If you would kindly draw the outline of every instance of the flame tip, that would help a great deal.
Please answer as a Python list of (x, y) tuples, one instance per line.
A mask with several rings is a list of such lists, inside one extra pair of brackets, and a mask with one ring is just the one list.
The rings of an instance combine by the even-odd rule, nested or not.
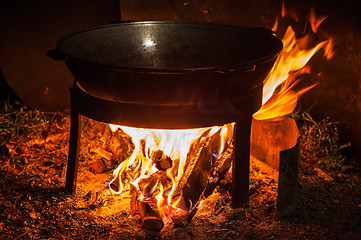
[[(305, 92), (316, 86), (317, 84), (304, 88), (298, 91), (292, 91), (297, 84), (302, 73), (303, 74), (310, 73), (310, 68), (307, 64), (314, 54), (322, 48), (324, 49), (324, 57), (328, 60), (334, 55), (332, 38), (317, 44), (311, 48), (306, 48), (307, 44), (312, 40), (311, 33), (305, 35), (303, 38), (297, 39), (295, 32), (290, 25), (288, 26), (282, 40), (284, 46), (283, 50), (277, 58), (273, 67), (264, 82), (262, 105), (261, 109), (253, 115), (255, 119), (266, 119), (273, 118), (276, 116), (283, 116), (292, 113), (297, 103), (298, 98)], [(326, 18), (326, 17), (317, 18), (315, 9), (311, 8), (308, 20), (313, 32), (315, 33), (320, 25)], [(282, 17), (286, 17), (286, 14), (290, 14), (291, 18), (296, 20), (297, 15), (293, 12), (287, 12), (284, 2), (282, 5)], [(279, 25), (275, 23), (275, 27)]]

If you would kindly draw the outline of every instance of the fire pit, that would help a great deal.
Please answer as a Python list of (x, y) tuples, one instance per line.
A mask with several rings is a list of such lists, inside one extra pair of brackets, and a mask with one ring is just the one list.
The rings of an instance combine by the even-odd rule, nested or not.
[(282, 48), (282, 42), (267, 29), (248, 28), (202, 23), (162, 22), (134, 22), (104, 26), (82, 31), (68, 35), (59, 40), (56, 50), (50, 51), (49, 55), (56, 59), (63, 59), (75, 78), (73, 86), (70, 90), (71, 98), (71, 127), (66, 186), (68, 192), (73, 193), (75, 189), (78, 160), (79, 135), (79, 114), (103, 122), (141, 128), (180, 129), (218, 126), (235, 122), (234, 136), (234, 156), (232, 176), (232, 199), (234, 208), (248, 202), (250, 136), (252, 115), (261, 107), (263, 82)]

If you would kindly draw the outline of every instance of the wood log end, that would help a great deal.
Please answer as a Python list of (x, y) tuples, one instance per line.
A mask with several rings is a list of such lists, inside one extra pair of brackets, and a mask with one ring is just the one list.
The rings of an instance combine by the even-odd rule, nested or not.
[(149, 230), (156, 231), (160, 231), (164, 226), (164, 224), (158, 210), (157, 209), (153, 209), (149, 203), (147, 202), (138, 200), (138, 207), (139, 211), (142, 221), (142, 227)]
[(103, 158), (102, 158), (98, 160), (92, 164), (91, 163), (90, 169), (93, 173), (98, 174), (100, 174), (106, 172), (108, 168), (107, 165), (107, 164)]
[(196, 213), (198, 209), (199, 208), (195, 207), (190, 211), (180, 211), (179, 213), (175, 213), (171, 218), (175, 226), (180, 227), (185, 227), (189, 224)]
[(180, 227), (186, 227), (190, 222), (186, 217), (179, 215), (175, 215), (171, 217), (172, 220), (175, 225), (175, 226)]
[(142, 227), (145, 229), (151, 230), (154, 231), (161, 231), (161, 230), (164, 226), (164, 224), (162, 220), (154, 216), (148, 216), (142, 219), (143, 223)]

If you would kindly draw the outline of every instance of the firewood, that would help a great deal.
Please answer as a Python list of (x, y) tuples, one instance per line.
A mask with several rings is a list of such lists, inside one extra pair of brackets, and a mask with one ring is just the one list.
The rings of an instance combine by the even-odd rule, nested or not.
[(172, 180), (167, 174), (165, 171), (157, 171), (148, 177), (143, 179), (139, 180), (138, 185), (139, 190), (142, 195), (146, 197), (157, 196), (160, 192), (161, 187), (163, 190), (163, 194), (164, 196), (168, 196), (169, 192), (171, 191), (172, 185)]
[(131, 211), (130, 215), (137, 221), (142, 219), (141, 218), (138, 205), (139, 192), (138, 191), (134, 185), (130, 185), (130, 190), (131, 196), (130, 207)]
[(277, 217), (287, 217), (293, 215), (295, 211), (296, 205), (297, 188), (299, 181), (298, 177), (299, 173), (299, 140), (293, 148), (281, 151), (280, 154), (279, 179), (278, 184), (277, 211)]
[(100, 159), (97, 160), (97, 161), (90, 165), (90, 170), (94, 173), (99, 174), (103, 173), (108, 170), (108, 165), (107, 167), (106, 159), (102, 158)]
[(115, 167), (119, 164), (113, 154), (105, 149), (99, 147), (95, 149), (91, 149), (90, 153), (95, 153), (101, 158), (89, 167), (94, 173), (99, 174), (104, 172)]
[(109, 168), (113, 169), (117, 166), (128, 157), (134, 146), (131, 140), (131, 137), (127, 135), (119, 128), (114, 132), (111, 131), (109, 127), (105, 129), (105, 131), (100, 139), (102, 143), (102, 147), (100, 149), (103, 151), (99, 153), (109, 161)]
[[(172, 198), (174, 199), (181, 196), (183, 201), (176, 200), (178, 203), (178, 207), (182, 207), (186, 209), (183, 210), (189, 210), (192, 204), (196, 203), (198, 200), (205, 187), (211, 172), (211, 160), (212, 156), (207, 147), (208, 139), (198, 150), (196, 156), (190, 161), (185, 170), (173, 194)], [(181, 202), (185, 204), (185, 206), (180, 206)]]
[(175, 226), (180, 227), (185, 227), (189, 224), (196, 213), (198, 209), (198, 207), (194, 207), (191, 211), (180, 210), (176, 211), (176, 212), (171, 218)]
[(208, 180), (211, 175), (215, 157), (211, 154), (218, 149), (218, 145), (220, 141), (220, 131), (207, 138), (203, 138), (202, 144), (198, 143), (193, 146), (198, 147), (197, 151), (193, 150), (194, 156), (189, 155), (189, 160), (185, 170), (173, 194), (172, 198), (176, 198), (181, 195), (182, 200), (178, 200), (177, 206), (182, 208), (185, 210), (190, 210), (198, 201), (204, 190), (207, 186)]
[(274, 119), (266, 120), (260, 120), (252, 119), (252, 126), (250, 151), (252, 156), (268, 165), (277, 170), (279, 169), (280, 161), (279, 157), (280, 157), (279, 153), (283, 150), (289, 149), (296, 145), (299, 134), (298, 128), (295, 120), (288, 117), (280, 117), (275, 120)]
[(163, 188), (163, 195), (166, 199), (167, 198), (171, 190), (173, 185), (173, 181), (172, 180), (166, 173), (167, 172), (161, 172), (162, 174), (160, 177), (160, 181), (161, 185)]
[(142, 227), (146, 229), (155, 231), (159, 231), (163, 228), (164, 224), (158, 210), (155, 205), (155, 199), (153, 198), (147, 198), (143, 200), (138, 200), (138, 207), (139, 211), (142, 221)]
[(165, 170), (164, 171), (172, 167), (173, 166), (173, 162), (171, 158), (168, 156), (164, 154), (162, 150), (156, 150), (158, 151), (153, 151), (151, 155), (151, 158), (155, 165), (157, 169), (161, 170)]
[[(204, 141), (208, 138), (207, 136), (209, 135), (210, 131), (210, 129), (206, 131), (199, 137), (194, 141), (192, 142), (187, 155), (190, 156), (195, 156), (200, 147), (203, 145)], [(187, 159), (186, 166), (190, 160), (191, 159), (187, 157)]]
[(146, 178), (144, 178), (139, 180), (138, 185), (139, 189), (143, 196), (147, 197), (151, 197), (156, 189), (160, 180), (160, 175), (155, 173)]
[(203, 192), (202, 196), (203, 200), (212, 194), (214, 190), (224, 178), (225, 177), (227, 172), (230, 168), (232, 164), (234, 157), (233, 150), (234, 152), (233, 145), (230, 145), (218, 160), (216, 163), (211, 176), (210, 177), (207, 186)]

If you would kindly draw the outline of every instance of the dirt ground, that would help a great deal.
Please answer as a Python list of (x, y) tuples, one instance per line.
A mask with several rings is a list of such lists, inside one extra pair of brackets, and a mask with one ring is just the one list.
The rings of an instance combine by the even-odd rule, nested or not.
[(255, 159), (251, 158), (250, 185), (250, 197), (249, 206), (237, 209), (231, 208), (231, 198), (228, 190), (230, 179), (226, 178), (213, 194), (204, 201), (188, 226), (184, 227), (176, 227), (172, 224), (167, 225), (159, 232), (144, 230), (139, 222), (130, 216), (130, 192), (126, 191), (119, 195), (106, 195), (95, 204), (90, 206), (87, 194), (106, 185), (111, 175), (111, 170), (101, 174), (95, 174), (89, 169), (98, 156), (89, 149), (97, 142), (103, 129), (83, 124), (82, 129), (87, 132), (82, 137), (76, 195), (67, 196), (64, 191), (69, 132), (69, 116), (65, 114), (47, 128), (40, 138), (32, 136), (15, 138), (1, 144), (0, 155), (0, 239), (354, 239), (361, 239), (361, 176), (357, 167), (345, 172), (321, 170), (316, 164), (304, 163), (300, 172), (296, 210), (294, 216), (280, 219), (276, 217), (277, 186), (277, 172)]

